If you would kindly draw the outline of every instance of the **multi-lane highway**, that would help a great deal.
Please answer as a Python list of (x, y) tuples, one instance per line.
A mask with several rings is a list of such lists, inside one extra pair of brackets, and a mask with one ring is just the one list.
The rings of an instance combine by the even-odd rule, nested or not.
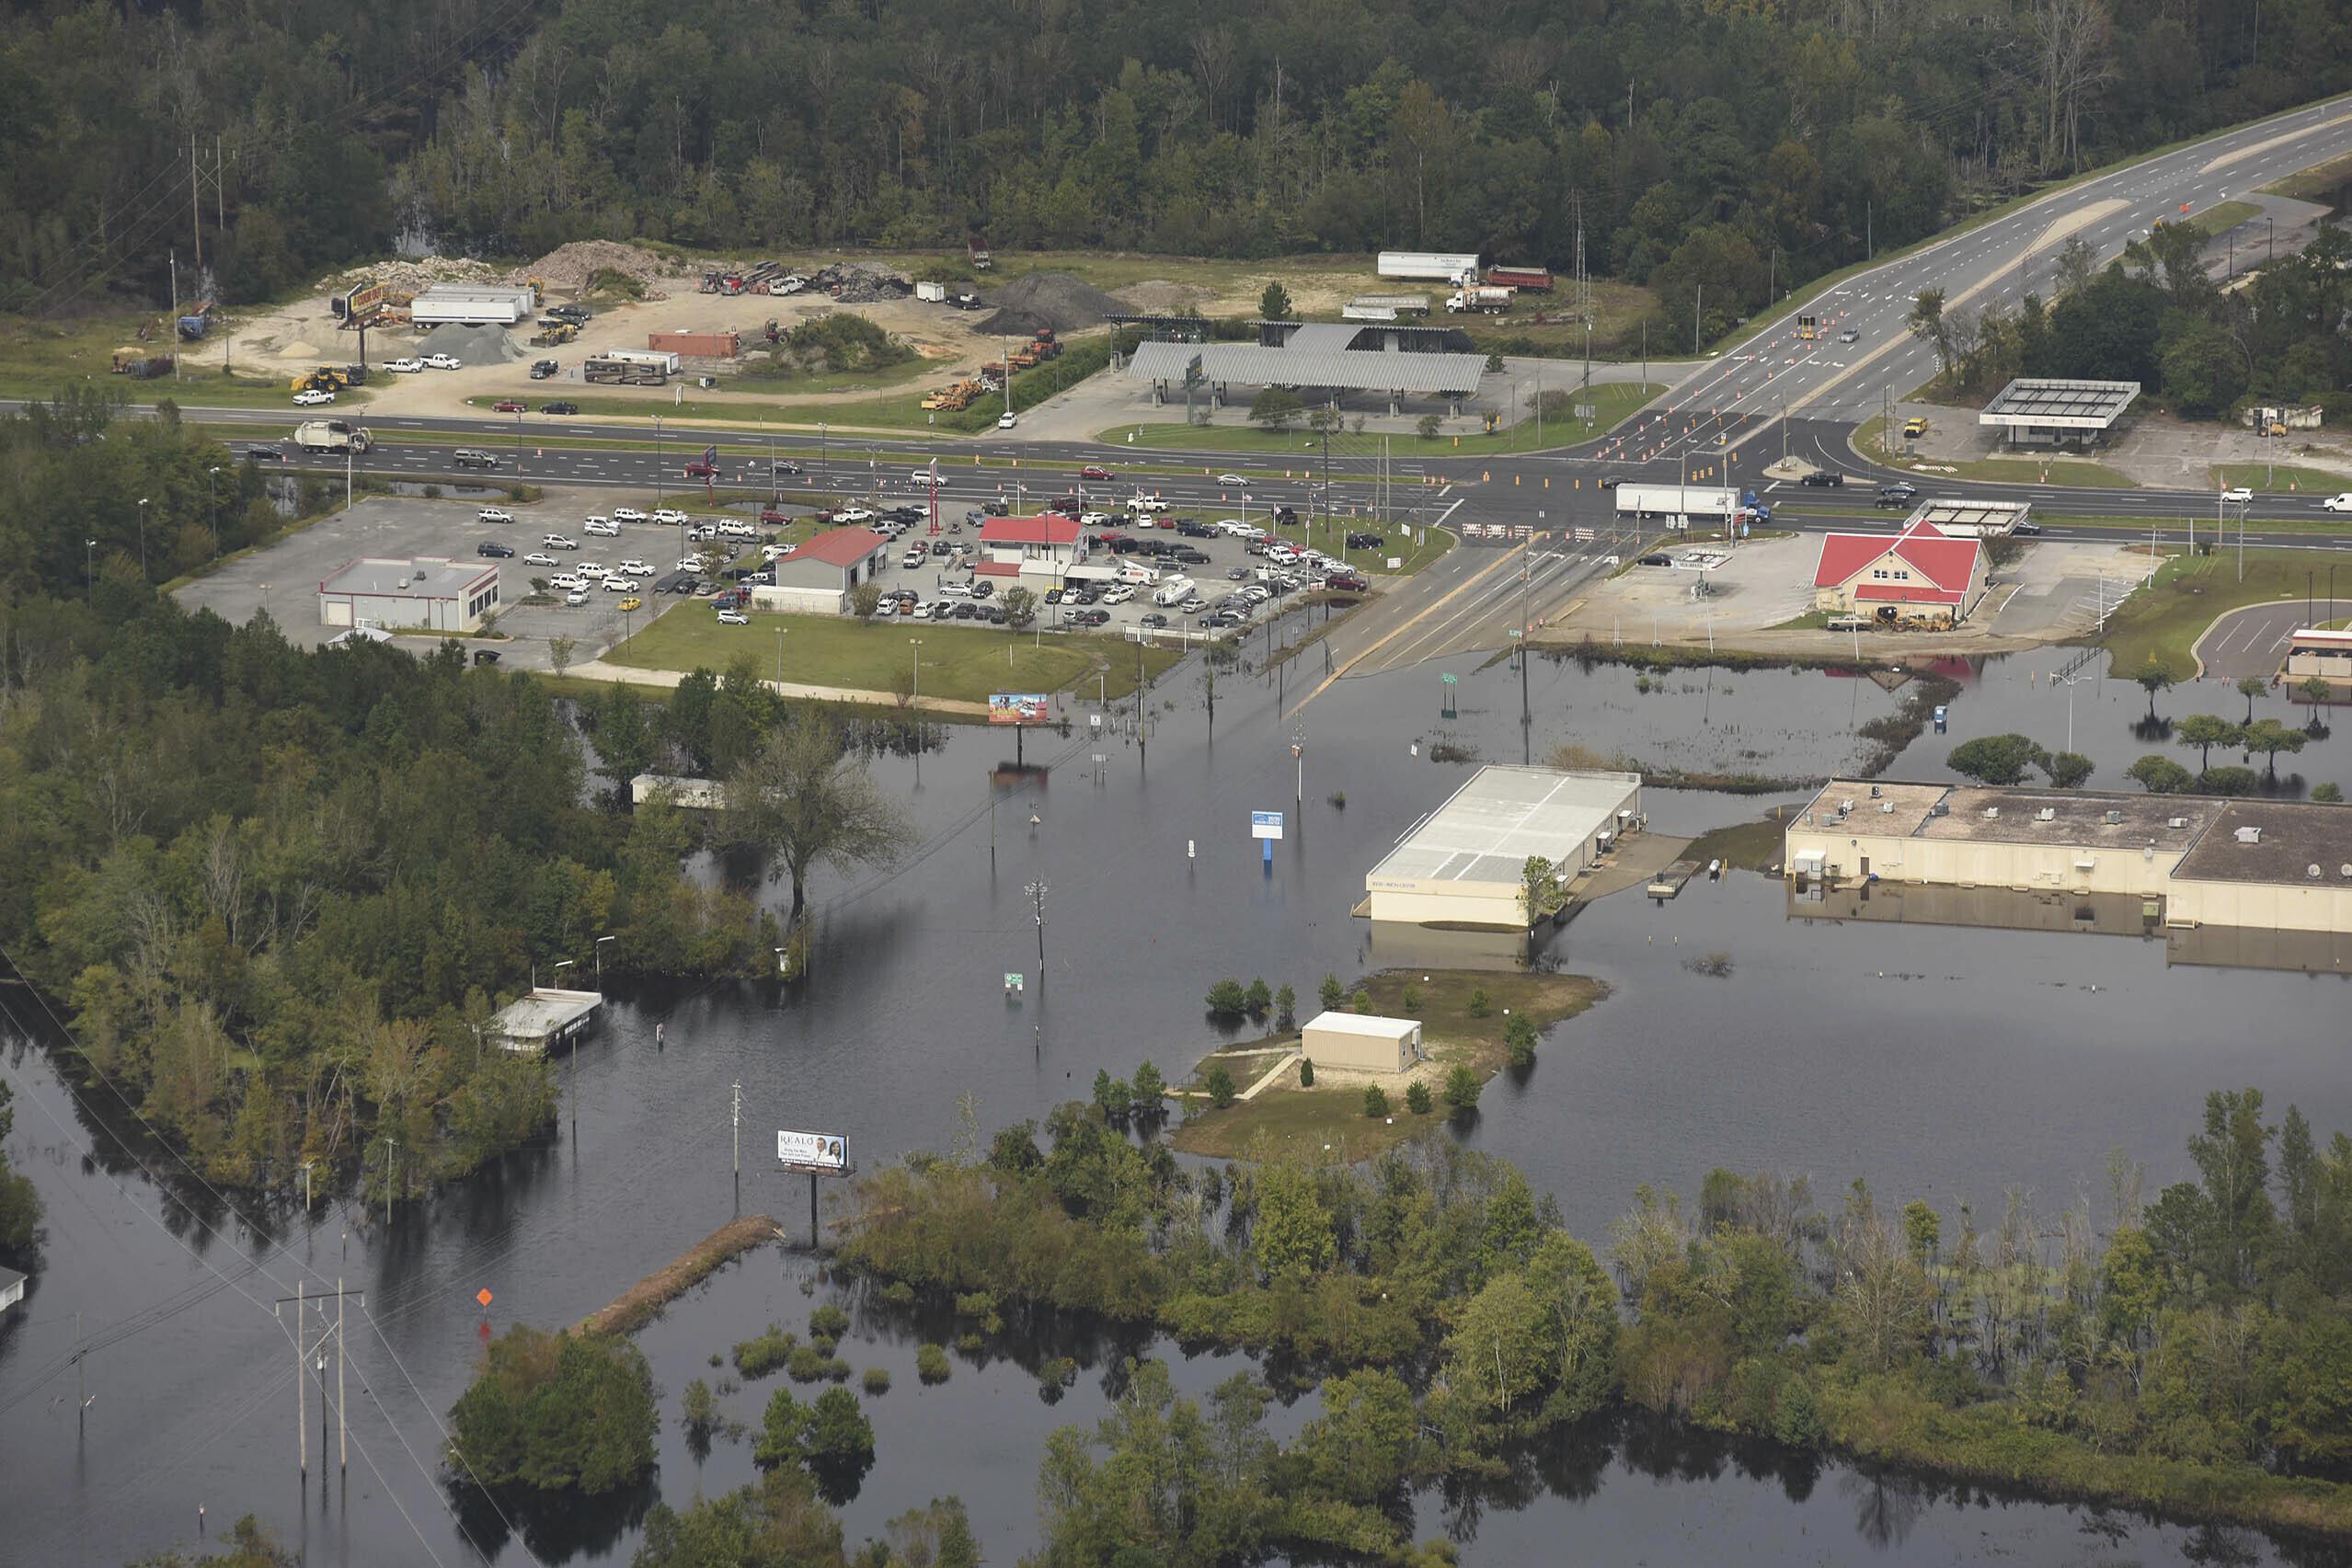
[(1933, 350), (1909, 334), (1905, 322), (1921, 290), (1942, 289), (1947, 312), (1970, 311), (1996, 302), (2014, 305), (2028, 291), (2048, 296), (2055, 255), (2070, 238), (2081, 238), (2103, 262), (2155, 223), (2200, 211), (2352, 150), (2352, 97), (2340, 97), (2303, 108), (2168, 152), (2064, 189), (1850, 278), (1800, 308), (1821, 321), (1821, 336), (1809, 342), (1797, 338), (1797, 309), (1792, 309), (1675, 389), (1668, 403), (1681, 418), (1656, 455), (1736, 450), (1766, 436), (1784, 414), (1855, 424), (1936, 372)]

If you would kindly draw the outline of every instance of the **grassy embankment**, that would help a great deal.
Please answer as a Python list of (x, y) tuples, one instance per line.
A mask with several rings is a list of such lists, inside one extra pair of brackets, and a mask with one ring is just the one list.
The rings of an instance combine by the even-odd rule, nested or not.
[(2352, 154), (2347, 154), (2298, 172), (2260, 189), (2260, 193), (2284, 196), (2298, 200), (2329, 202), (2338, 191), (2352, 184)]
[[(1140, 646), (1107, 636), (1062, 635), (1041, 638), (1001, 628), (797, 615), (758, 615), (749, 626), (729, 626), (682, 605), (611, 650), (606, 663), (684, 671), (699, 668), (723, 670), (736, 658), (751, 655), (763, 677), (776, 670), (775, 632), (784, 631), (782, 677), (788, 682), (889, 692), (896, 690), (898, 678), (919, 653), (923, 696), (983, 702), (992, 692), (1055, 692), (1085, 684), (1085, 694), (1094, 694), (1097, 671), (1106, 677), (1103, 688), (1113, 701), (1134, 691)], [(1176, 649), (1141, 647), (1142, 667), (1147, 680), (1168, 669), (1182, 656)]]
[(662, 1308), (739, 1254), (784, 1235), (783, 1228), (766, 1215), (750, 1215), (738, 1219), (710, 1233), (665, 1267), (641, 1280), (611, 1303), (581, 1321), (575, 1332), (606, 1335), (632, 1333), (659, 1315)]
[(2125, 679), (2153, 657), (2163, 659), (2179, 679), (2189, 679), (2195, 670), (2193, 647), (2216, 618), (2227, 611), (2258, 603), (2303, 600), (2311, 587), (2313, 557), (2306, 553), (2248, 549), (2244, 555), (2244, 578), (2240, 581), (2235, 550), (2192, 558), (2177, 553), (2168, 557), (2150, 585), (2132, 594), (2110, 618), (2102, 643), (2112, 651), (2111, 671)]
[[(338, 403), (315, 409), (298, 408), (293, 402), (292, 373), (224, 372), (219, 336), (197, 344), (180, 344), (163, 317), (111, 313), (99, 316), (62, 321), (13, 317), (0, 318), (0, 397), (49, 398), (69, 384), (125, 393), (136, 402), (150, 403), (169, 399), (189, 406), (283, 408), (290, 420), (332, 416), (367, 404), (372, 389), (357, 388), (339, 394)], [(135, 346), (149, 353), (178, 356), (183, 375), (139, 381), (110, 372), (112, 351), (119, 346)], [(164, 329), (144, 344), (134, 336), (143, 321), (162, 321)], [(340, 343), (322, 353), (319, 363), (339, 362)], [(257, 432), (248, 428), (239, 431), (242, 439), (254, 439)]]
[[(2216, 490), (2239, 485), (2253, 489), (2257, 495), (2282, 499), (2303, 499), (2315, 508), (2325, 498), (2352, 489), (2352, 475), (2312, 468), (2256, 462), (2211, 465), (2208, 476)], [(2330, 519), (2329, 527), (2341, 528), (2347, 524), (2333, 521), (2335, 514), (2323, 514)]]
[[(1417, 434), (1334, 436), (1331, 444), (1333, 457), (1378, 458), (1384, 438), (1391, 461), (1427, 458), (1467, 458), (1528, 452), (1581, 443), (1611, 429), (1665, 388), (1658, 383), (1603, 383), (1576, 396), (1594, 406), (1593, 420), (1543, 420), (1540, 442), (1537, 423), (1531, 413), (1490, 435), (1480, 431), (1453, 431), (1425, 439)], [(1273, 431), (1247, 424), (1247, 406), (1236, 404), (1219, 414), (1219, 423), (1122, 425), (1099, 432), (1097, 441), (1126, 445), (1131, 433), (1137, 447), (1258, 453), (1296, 459), (1304, 468), (1321, 462), (1324, 439), (1300, 427)]]
[[(1436, 1066), (1424, 1071), (1435, 1103), (1431, 1112), (1417, 1115), (1406, 1108), (1403, 1077), (1385, 1084), (1392, 1113), (1381, 1120), (1365, 1116), (1362, 1082), (1300, 1087), (1295, 1066), (1253, 1100), (1215, 1110), (1203, 1099), (1191, 1100), (1192, 1115), (1171, 1134), (1171, 1144), (1180, 1151), (1222, 1158), (1244, 1157), (1262, 1137), (1277, 1149), (1289, 1142), (1326, 1145), (1353, 1160), (1371, 1159), (1406, 1140), (1442, 1127), (1451, 1119), (1440, 1095), (1445, 1072), (1457, 1063), (1467, 1063), (1483, 1084), (1509, 1061), (1503, 1032), (1511, 1016), (1525, 1016), (1541, 1031), (1578, 1014), (1608, 994), (1605, 984), (1580, 976), (1457, 971), (1391, 972), (1371, 976), (1359, 983), (1375, 1015), (1417, 1017), (1424, 1023), (1424, 1048)], [(1229, 1054), (1298, 1045), (1299, 1036), (1294, 1033), (1235, 1042), (1202, 1060), (1189, 1088), (1199, 1090), (1200, 1075), (1222, 1060), (1242, 1089), (1273, 1066), (1276, 1057)], [(1486, 1016), (1472, 1015), (1473, 994), (1483, 990), (1489, 1001)], [(1417, 1006), (1406, 1007), (1406, 990), (1417, 991)], [(1313, 1012), (1312, 1001), (1302, 1001), (1302, 1012)]]

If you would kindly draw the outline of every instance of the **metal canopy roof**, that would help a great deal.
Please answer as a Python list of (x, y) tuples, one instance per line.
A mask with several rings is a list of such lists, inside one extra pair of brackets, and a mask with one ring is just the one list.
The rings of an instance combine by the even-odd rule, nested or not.
[[(1180, 383), (1193, 356), (1200, 358), (1202, 376), (1210, 381), (1252, 385), (1279, 384), (1373, 391), (1424, 392), (1472, 392), (1485, 374), (1485, 357), (1475, 354), (1397, 352), (1347, 349), (1343, 343), (1361, 328), (1356, 325), (1309, 324), (1284, 348), (1264, 348), (1253, 345), (1143, 343), (1129, 358), (1125, 372), (1131, 379)], [(1340, 347), (1322, 346), (1325, 332), (1341, 336)]]
[(2108, 429), (2140, 394), (2140, 383), (2129, 382), (2017, 378), (2009, 383), (1979, 412), (1979, 425), (2103, 430)]
[(1922, 502), (1906, 521), (1906, 531), (1912, 524), (1925, 522), (1942, 531), (1958, 528), (1978, 528), (2008, 531), (2028, 517), (2032, 503), (1948, 498), (1933, 498)]
[(1559, 770), (1491, 763), (1482, 769), (1430, 817), (1414, 828), (1367, 876), (1368, 888), (1400, 880), (1520, 885), (1526, 859), (1538, 854), (1573, 869), (1580, 844), (1614, 821), (1615, 813), (1634, 801), (1642, 782), (1636, 773)]

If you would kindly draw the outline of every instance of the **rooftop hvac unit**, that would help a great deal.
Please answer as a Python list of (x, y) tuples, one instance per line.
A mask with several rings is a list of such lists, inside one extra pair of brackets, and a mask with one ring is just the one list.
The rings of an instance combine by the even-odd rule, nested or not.
[(2235, 830), (2235, 838), (2238, 842), (2248, 845), (2258, 844), (2261, 841), (2262, 829), (2257, 825), (2241, 827)]
[(1841, 800), (1839, 807), (1839, 810), (1841, 815), (1850, 813), (1854, 809), (1855, 802), (1852, 797)]
[(2111, 809), (2105, 812), (2105, 821), (2109, 825), (2120, 825), (2124, 819), (2123, 814), (2120, 810)]
[(2049, 822), (2054, 821), (2057, 814), (2054, 807), (2045, 807), (2038, 809), (2036, 814), (2036, 819), (2040, 822)]
[(1876, 799), (1881, 797), (1882, 794), (1881, 788), (1874, 784), (1869, 786), (1869, 798)]
[(2346, 864), (2339, 866), (2339, 875), (2348, 880), (2352, 880), (2352, 864)]
[(1879, 807), (1880, 814), (1892, 815), (1896, 808), (1894, 802), (1890, 801), (1882, 801)]
[(2323, 876), (2323, 870), (2318, 864), (2313, 863), (2307, 865), (2306, 872), (2307, 877), (2313, 880), (2318, 880)]
[(1997, 820), (2000, 816), (2000, 807), (1995, 806), (1983, 808), (1981, 815), (1984, 820)]
[(1948, 814), (1948, 802), (1939, 798), (1929, 807), (1928, 815), (1933, 818), (1940, 818)]
[(2184, 817), (2175, 817), (2168, 819), (2167, 827), (2174, 830), (2186, 830), (2189, 825), (2189, 819)]

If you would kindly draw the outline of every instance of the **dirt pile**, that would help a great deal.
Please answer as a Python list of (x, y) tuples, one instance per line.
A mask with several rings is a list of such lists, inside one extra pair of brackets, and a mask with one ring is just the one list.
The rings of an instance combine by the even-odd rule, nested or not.
[(430, 256), (419, 258), (379, 263), (331, 275), (319, 284), (322, 292), (341, 293), (356, 286), (373, 282), (412, 292), (438, 283), (461, 282), (488, 282), (500, 280), (500, 273), (488, 263), (469, 258)]
[(464, 365), (471, 366), (511, 361), (524, 357), (524, 350), (504, 328), (493, 326), (468, 326), (452, 323), (436, 327), (417, 340), (413, 352), (419, 356), (444, 353), (453, 356)]
[(573, 242), (558, 246), (529, 266), (508, 274), (507, 282), (524, 283), (534, 278), (541, 280), (549, 291), (585, 292), (597, 273), (608, 270), (622, 274), (647, 287), (646, 300), (666, 299), (669, 295), (652, 286), (659, 278), (678, 276), (681, 269), (648, 249), (619, 242), (599, 240)]
[(994, 308), (992, 315), (974, 324), (973, 331), (992, 336), (1030, 335), (1043, 327), (1064, 333), (1100, 325), (1107, 315), (1127, 310), (1120, 300), (1067, 273), (1048, 271), (1029, 274), (985, 296), (984, 303)]
[(843, 303), (866, 303), (907, 298), (912, 292), (912, 280), (902, 271), (868, 262), (852, 261), (820, 269), (809, 280), (809, 291), (834, 298)]

